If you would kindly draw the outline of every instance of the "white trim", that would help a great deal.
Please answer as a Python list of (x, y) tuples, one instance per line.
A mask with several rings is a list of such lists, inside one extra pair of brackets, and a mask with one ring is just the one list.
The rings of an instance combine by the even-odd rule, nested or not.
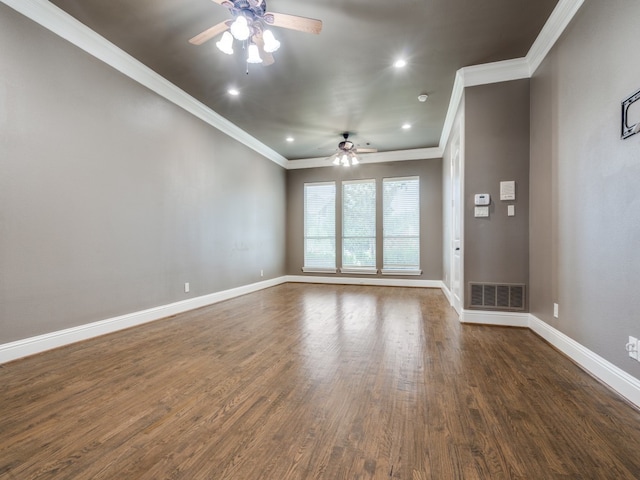
[(0, 364), (49, 350), (117, 331), (157, 320), (250, 293), (287, 282), (283, 276), (277, 278), (181, 301), (87, 324), (20, 340), (0, 345)]
[(640, 408), (640, 380), (634, 377), (611, 363), (551, 326), (530, 313), (529, 318), (529, 328), (575, 362), (582, 368), (636, 406)]
[[(443, 150), (439, 147), (425, 148), (363, 154), (359, 154), (361, 164), (378, 163), (400, 161), (435, 159), (440, 159), (443, 155)], [(327, 160), (330, 157), (315, 157), (317, 158), (298, 159), (289, 161), (286, 168), (290, 170), (293, 169), (302, 169), (322, 167), (337, 167)]]
[(347, 274), (356, 274), (371, 275), (375, 275), (379, 272), (375, 267), (343, 267), (340, 269), (340, 273)]
[(447, 285), (443, 282), (442, 283), (441, 290), (447, 299), (451, 307), (453, 308), (453, 299), (452, 294)]
[[(336, 284), (432, 288), (440, 288), (451, 305), (451, 293), (445, 284), (438, 280), (416, 280), (394, 279), (339, 277), (293, 276), (288, 275), (248, 285), (145, 310), (9, 343), (0, 345), (0, 364), (113, 332), (150, 322), (285, 283)], [(636, 406), (640, 408), (640, 380), (634, 377), (531, 314), (527, 313), (463, 310), (460, 319), (462, 323), (518, 327), (527, 327), (575, 362), (582, 368)]]
[(465, 67), (457, 71), (447, 113), (444, 124), (439, 144), (439, 148), (444, 151), (450, 135), (458, 108), (465, 88), (475, 86), (527, 78), (531, 78), (548, 53), (555, 44), (584, 2), (584, 0), (560, 0), (547, 21), (525, 57), (521, 58), (486, 64)]
[(445, 149), (453, 128), (458, 108), (463, 97), (465, 85), (464, 84), (464, 78), (462, 73), (459, 69), (456, 74), (445, 121), (444, 123), (439, 146), (442, 151)]
[(337, 268), (321, 267), (302, 267), (302, 271), (305, 273), (324, 273), (322, 274), (330, 273), (334, 274), (337, 273)]
[(463, 309), (460, 315), (460, 319), (461, 323), (516, 327), (527, 328), (529, 325), (529, 313), (492, 311), (471, 310)]
[(469, 87), (522, 79), (529, 78), (529, 66), (525, 58), (520, 58), (466, 67), (459, 70), (463, 78), (465, 87)]
[[(284, 157), (156, 73), (47, 0), (0, 0), (5, 4), (146, 87), (277, 164), (287, 169), (298, 169), (334, 166), (324, 157), (293, 160), (288, 160)], [(457, 72), (438, 148), (434, 147), (366, 154), (362, 154), (362, 163), (374, 163), (442, 158), (444, 149), (448, 140), (456, 113), (465, 87), (531, 77), (582, 5), (585, 0), (560, 0), (530, 49), (526, 57), (487, 64), (465, 67)]]
[(420, 280), (402, 279), (380, 278), (330, 277), (308, 276), (294, 276), (290, 275), (285, 277), (285, 282), (300, 283), (325, 284), (365, 285), (368, 286), (384, 286), (407, 287), (434, 288), (443, 288), (443, 283), (439, 280)]
[(282, 167), (286, 167), (288, 163), (287, 159), (179, 88), (77, 20), (50, 2), (43, 0), (0, 0), (10, 7), (117, 70), (200, 119)]
[(529, 77), (533, 75), (544, 59), (583, 4), (585, 0), (560, 0), (535, 41), (531, 47), (526, 57), (529, 68)]
[(422, 274), (422, 270), (418, 269), (392, 269), (388, 268), (388, 269), (383, 268), (380, 273), (383, 275), (389, 275), (404, 276), (402, 275), (411, 276), (416, 276)]
[[(460, 316), (460, 321), (469, 324), (478, 324), (498, 326), (527, 327), (577, 364), (581, 368), (631, 403), (640, 409), (640, 379), (636, 378), (553, 327), (549, 325), (530, 313), (522, 313), (487, 311), (464, 310)], [(452, 304), (451, 295), (446, 286), (442, 285), (442, 291)]]

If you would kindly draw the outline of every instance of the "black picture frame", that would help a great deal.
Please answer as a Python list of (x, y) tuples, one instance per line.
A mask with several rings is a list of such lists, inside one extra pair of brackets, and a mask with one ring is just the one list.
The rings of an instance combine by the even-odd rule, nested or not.
[(631, 105), (640, 99), (640, 90), (639, 90), (622, 101), (621, 137), (623, 140), (628, 138), (638, 133), (637, 128), (636, 128), (638, 124), (628, 125), (628, 112)]

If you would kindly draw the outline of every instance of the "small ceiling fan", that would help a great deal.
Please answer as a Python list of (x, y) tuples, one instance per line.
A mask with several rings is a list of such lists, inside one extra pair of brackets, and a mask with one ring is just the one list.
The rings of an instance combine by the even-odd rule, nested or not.
[(329, 159), (335, 165), (340, 165), (348, 167), (354, 165), (359, 165), (360, 160), (357, 154), (360, 153), (374, 153), (378, 151), (376, 148), (363, 148), (357, 147), (352, 141), (348, 140), (349, 132), (344, 132), (341, 136), (345, 139), (338, 144), (338, 149)]
[(189, 40), (191, 44), (200, 45), (223, 33), (223, 37), (215, 45), (226, 54), (233, 54), (233, 39), (248, 43), (247, 63), (261, 63), (266, 66), (274, 63), (273, 53), (279, 48), (280, 44), (267, 27), (271, 26), (285, 28), (308, 33), (319, 34), (322, 29), (322, 21), (304, 17), (266, 11), (266, 0), (211, 0), (229, 9), (233, 18), (222, 22), (202, 32)]

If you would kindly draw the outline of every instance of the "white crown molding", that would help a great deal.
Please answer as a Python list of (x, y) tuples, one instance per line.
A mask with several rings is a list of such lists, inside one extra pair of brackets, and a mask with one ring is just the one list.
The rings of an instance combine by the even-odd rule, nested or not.
[(464, 94), (464, 78), (462, 73), (459, 69), (456, 73), (453, 87), (447, 112), (440, 139), (439, 148), (444, 151), (452, 131), (457, 111)]
[(439, 144), (439, 148), (444, 151), (450, 135), (457, 110), (460, 104), (465, 88), (475, 86), (527, 78), (531, 78), (548, 53), (555, 44), (584, 2), (584, 0), (559, 0), (559, 1), (534, 43), (525, 57), (516, 59), (466, 67), (457, 71), (448, 109)]
[(458, 71), (463, 78), (463, 83), (465, 87), (469, 87), (522, 79), (529, 78), (529, 66), (525, 57), (521, 58), (465, 67)]
[[(326, 158), (317, 158), (294, 160), (287, 159), (186, 93), (54, 5), (45, 0), (0, 0), (0, 1), (143, 85), (277, 164), (288, 169), (326, 167)], [(560, 0), (529, 51), (526, 57), (487, 64), (465, 67), (457, 72), (440, 140), (439, 147), (367, 154), (363, 158), (363, 163), (375, 163), (435, 158), (441, 158), (449, 138), (454, 119), (465, 88), (480, 85), (531, 77), (582, 5), (585, 0)]]
[(529, 51), (526, 57), (529, 68), (529, 77), (533, 75), (544, 59), (583, 4), (585, 0), (560, 0)]
[(529, 318), (529, 328), (538, 335), (571, 359), (586, 371), (621, 395), (640, 409), (640, 380), (627, 373), (566, 335), (547, 324), (530, 313)]
[[(426, 148), (403, 150), (384, 152), (359, 154), (361, 164), (378, 163), (413, 160), (436, 159), (442, 158), (443, 152), (441, 148), (436, 147)], [(328, 161), (328, 157), (318, 157), (314, 158), (291, 160), (287, 164), (286, 169), (303, 169), (321, 167), (334, 167), (333, 163)]]
[(179, 88), (59, 8), (46, 0), (0, 0), (0, 1), (64, 39), (144, 86), (234, 139), (281, 166), (286, 167), (287, 159), (264, 144)]
[(0, 345), (0, 364), (74, 343), (150, 322), (195, 309), (210, 305), (236, 297), (285, 283), (285, 277), (279, 277), (273, 279), (185, 300), (124, 315), (71, 328), (24, 339)]

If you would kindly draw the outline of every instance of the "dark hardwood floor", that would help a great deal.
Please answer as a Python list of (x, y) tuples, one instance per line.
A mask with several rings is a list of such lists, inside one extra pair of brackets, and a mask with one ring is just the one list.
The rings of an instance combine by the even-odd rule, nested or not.
[(526, 329), (461, 325), (439, 289), (286, 284), (177, 316), (0, 366), (0, 479), (275, 479), (418, 479), (640, 479), (640, 413)]

